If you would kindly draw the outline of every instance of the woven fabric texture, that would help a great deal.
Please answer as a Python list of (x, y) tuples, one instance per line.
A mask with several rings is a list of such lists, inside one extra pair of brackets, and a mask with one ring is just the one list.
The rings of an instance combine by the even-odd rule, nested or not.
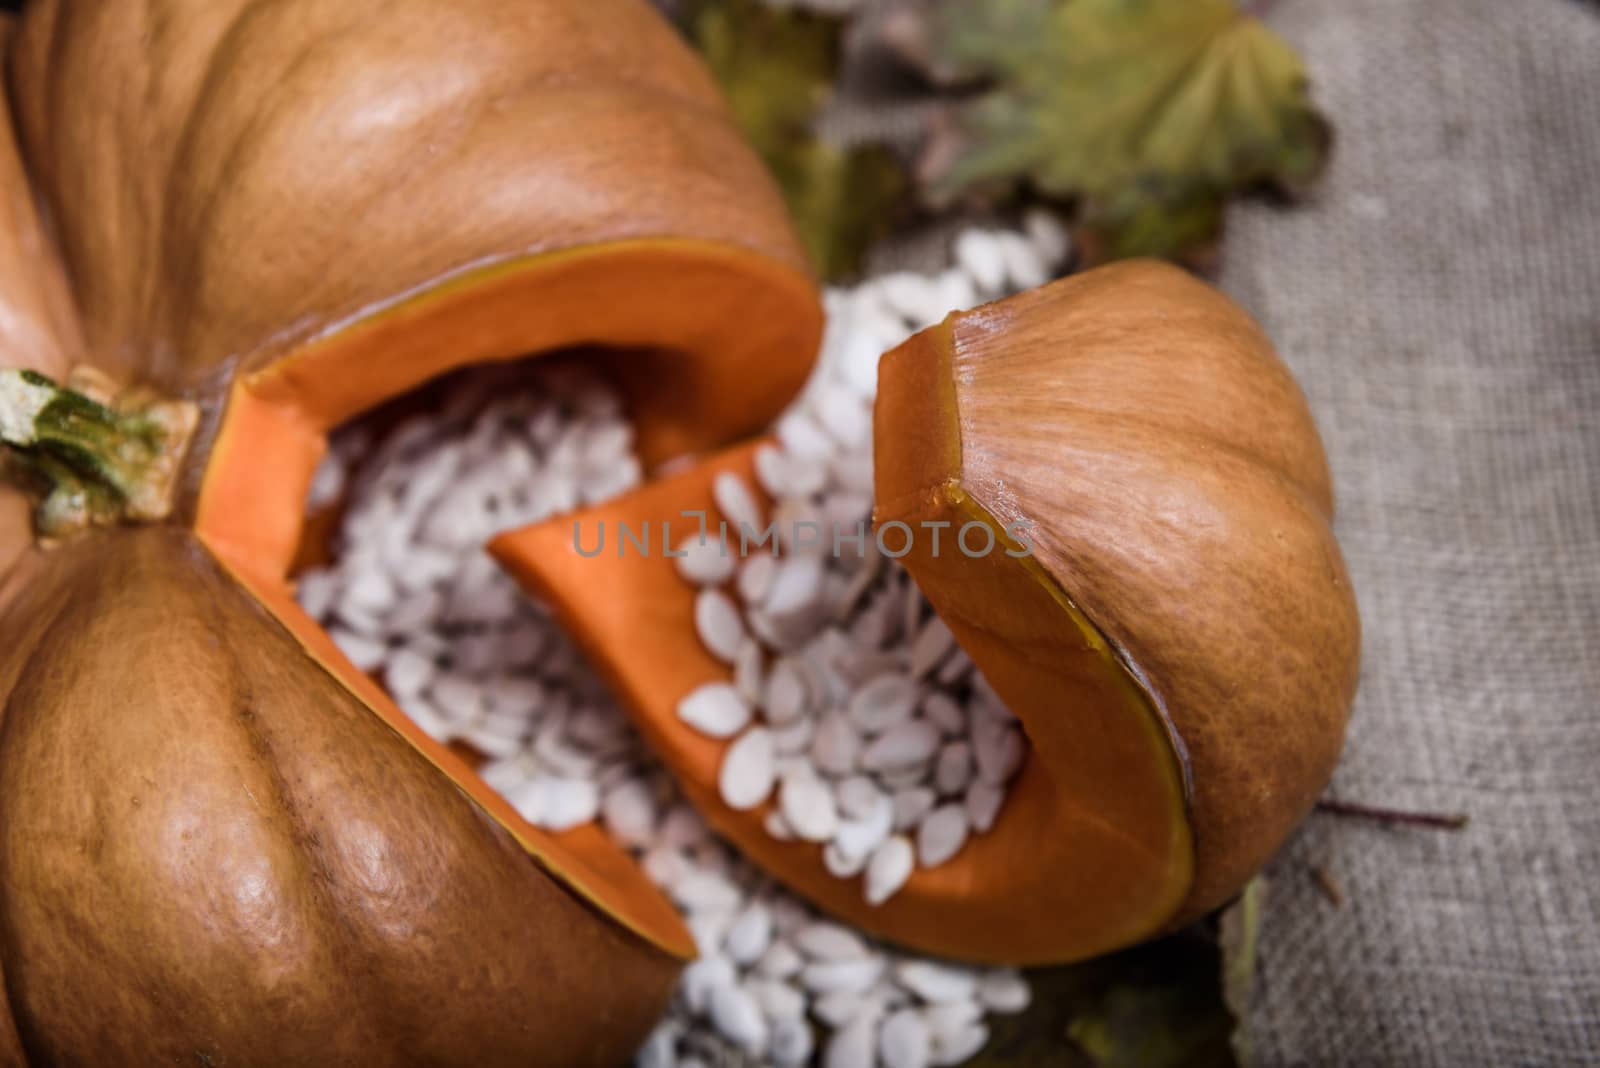
[[(1317, 95), (1342, 134), (1332, 169), (1314, 204), (1287, 211), (1249, 204), (1232, 212), (1221, 283), (1261, 319), (1306, 387), (1327, 442), (1339, 492), (1338, 525), (1365, 621), (1363, 678), (1346, 755), (1330, 792), (1339, 799), (1469, 813), (1467, 831), (1384, 830), (1315, 815), (1274, 868), (1253, 1023), (1261, 1061), (1270, 1065), (1566, 1065), (1600, 1061), (1600, 7), (1568, 0), (1346, 0), (1338, 4), (1283, 0), (1270, 20), (1308, 56)], [(1308, 876), (1315, 864), (1342, 884), (1347, 902), (1335, 909)]]

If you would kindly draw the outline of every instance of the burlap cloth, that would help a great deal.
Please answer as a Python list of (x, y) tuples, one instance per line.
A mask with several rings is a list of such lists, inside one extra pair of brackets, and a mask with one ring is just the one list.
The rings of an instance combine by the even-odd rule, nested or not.
[[(1232, 211), (1220, 283), (1259, 316), (1306, 387), (1328, 446), (1339, 493), (1339, 528), (1364, 619), (1364, 674), (1347, 753), (1329, 794), (1342, 800), (1470, 814), (1467, 831), (1391, 830), (1315, 815), (1273, 867), (1252, 1021), (1258, 1062), (1267, 1065), (1442, 1066), (1600, 1064), (1600, 7), (1571, 0), (1281, 0), (1267, 17), (1308, 56), (1318, 98), (1340, 130), (1335, 162), (1315, 201), (1287, 210), (1252, 202)], [(920, 110), (847, 105), (827, 119), (833, 134), (910, 132)], [(877, 256), (875, 266), (927, 265), (946, 254), (939, 233)], [(1345, 902), (1337, 908), (1311, 878), (1316, 865), (1342, 884)]]
[[(1496, 1065), (1600, 1063), (1600, 13), (1574, 0), (1341, 0), (1284, 0), (1270, 20), (1306, 53), (1320, 98), (1342, 134), (1332, 171), (1315, 204), (1290, 212), (1249, 204), (1232, 212), (1222, 284), (1262, 320), (1308, 392), (1330, 452), (1339, 495), (1338, 529), (1359, 596), (1364, 624), (1364, 669), (1348, 750), (1330, 792), (1342, 798), (1469, 812), (1472, 824), (1460, 834), (1378, 830), (1315, 816), (1275, 866), (1253, 1022), (1263, 1064)], [(1347, 904), (1334, 909), (1305, 874), (1309, 864), (1322, 864), (1345, 886)]]

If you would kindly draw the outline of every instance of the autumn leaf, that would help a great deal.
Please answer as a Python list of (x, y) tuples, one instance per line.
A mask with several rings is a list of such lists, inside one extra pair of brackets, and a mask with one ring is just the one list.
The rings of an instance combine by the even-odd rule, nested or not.
[(989, 1016), (992, 1039), (966, 1068), (1236, 1068), (1229, 1038), (1231, 1020), (1220, 991), (1220, 956), (1217, 944), (1202, 926), (1109, 956), (1075, 965), (1032, 970), (1027, 974), (1034, 993), (1029, 1010), (1018, 1016)]
[(902, 165), (888, 150), (879, 146), (839, 147), (816, 137), (813, 120), (831, 97), (845, 23), (839, 18), (805, 10), (772, 8), (756, 0), (687, 0), (675, 6), (676, 21), (701, 53), (724, 92), (741, 130), (775, 175), (811, 257), (821, 273), (830, 280), (855, 273), (865, 249), (890, 231), (910, 185)]
[(1002, 191), (1023, 182), (1047, 197), (1074, 201), (1094, 259), (1146, 254), (1179, 257), (1206, 249), (1219, 236), (1225, 199), (1240, 188), (1268, 183), (1292, 191), (1314, 180), (1324, 165), (1330, 143), (1330, 128), (1310, 102), (1304, 65), (1292, 48), (1232, 0), (987, 0), (980, 4), (957, 0), (938, 7), (931, 33), (934, 58), (941, 68), (986, 77), (992, 87), (960, 110), (961, 149), (936, 154), (947, 162), (927, 177), (934, 200), (948, 202), (975, 190)]
[(1234, 1023), (1230, 1042), (1236, 1059), (1240, 1065), (1249, 1065), (1252, 1061), (1248, 1024), (1248, 1008), (1256, 970), (1257, 946), (1266, 881), (1258, 875), (1246, 887), (1239, 897), (1219, 914), (1217, 923), (1223, 997)]

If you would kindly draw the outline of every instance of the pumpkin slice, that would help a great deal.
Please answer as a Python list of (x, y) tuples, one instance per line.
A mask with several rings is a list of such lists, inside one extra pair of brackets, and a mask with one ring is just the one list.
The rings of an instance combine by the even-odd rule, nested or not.
[[(672, 994), (681, 960), (598, 916), (567, 884), (578, 881), (571, 863), (554, 875), (423, 756), (426, 748), (403, 719), (382, 720), (303, 651), (293, 634), (238, 587), (189, 533), (173, 526), (94, 533), (32, 561), (32, 582), (1, 620), (0, 693), (7, 694), (0, 776), (0, 938), (10, 1013), (0, 1014), (0, 1054), (7, 1050), (5, 1016), (13, 1014), (28, 1055), (15, 1063), (462, 1064), (614, 1065), (625, 1061)], [(594, 869), (585, 890), (601, 901), (632, 901), (653, 932), (675, 930), (670, 904), (638, 894), (619, 873)]]
[[(1330, 478), (1318, 432), (1296, 382), (1250, 317), (1221, 293), (1177, 268), (1145, 260), (1091, 271), (948, 319), (882, 357), (875, 421), (876, 522), (941, 519), (1022, 533), (1031, 552), (1021, 560), (997, 551), (974, 561), (959, 552), (931, 559), (923, 537), (903, 562), (1049, 760), (1051, 722), (1081, 740), (1077, 721), (1120, 689), (1138, 693), (1146, 722), (1163, 731), (1185, 764), (1195, 871), (1175, 920), (1186, 921), (1225, 902), (1266, 862), (1326, 785), (1338, 757), (1359, 671), (1359, 625), (1354, 597), (1333, 530)], [(1118, 781), (1129, 753), (1109, 748), (1098, 806), (1121, 821)], [(1098, 696), (1075, 682), (1091, 652), (1107, 682)]]
[[(981, 961), (1039, 963), (1086, 957), (1135, 940), (1162, 925), (1181, 903), (1190, 875), (1188, 830), (1184, 815), (1182, 770), (1163, 726), (1138, 691), (1112, 664), (1091, 627), (1077, 639), (1082, 652), (1059, 674), (1083, 714), (1023, 721), (1036, 745), (993, 829), (970, 840), (954, 860), (936, 869), (919, 869), (888, 903), (868, 906), (858, 880), (840, 880), (824, 869), (821, 845), (774, 840), (762, 826), (771, 804), (741, 813), (722, 802), (715, 781), (728, 742), (707, 738), (676, 717), (677, 701), (701, 683), (730, 680), (730, 671), (702, 648), (693, 621), (694, 588), (682, 580), (662, 546), (676, 546), (695, 526), (682, 512), (700, 510), (716, 515), (711, 486), (719, 472), (734, 471), (752, 484), (755, 443), (730, 450), (606, 505), (503, 535), (491, 544), (492, 553), (534, 594), (546, 599), (710, 823), (755, 862), (822, 907), (867, 930), (930, 953)], [(1017, 582), (1000, 573), (975, 580), (1008, 582), (1002, 600), (1020, 621), (1060, 618), (1059, 607), (1036, 581)], [(623, 527), (648, 539), (649, 553), (616, 550)], [(590, 554), (602, 529), (608, 540), (600, 555), (581, 555), (576, 535)]]
[[(868, 907), (857, 884), (826, 873), (818, 846), (774, 841), (762, 827), (766, 811), (729, 811), (714, 788), (725, 746), (678, 722), (675, 703), (697, 685), (729, 676), (701, 647), (692, 620), (693, 591), (663, 552), (663, 522), (712, 505), (711, 483), (721, 469), (752, 475), (753, 445), (572, 520), (548, 522), (498, 539), (492, 550), (527, 586), (551, 600), (713, 824), (764, 867), (827, 909), (879, 934), (929, 952), (983, 961), (1038, 963), (1081, 959), (1158, 933), (1222, 904), (1263, 864), (1323, 788), (1337, 759), (1358, 671), (1360, 626), (1331, 524), (1331, 492), (1320, 443), (1299, 389), (1251, 320), (1226, 298), (1174, 268), (1137, 262), (1096, 271), (947, 319), (882, 358), (875, 423), (876, 523), (891, 549), (910, 534), (904, 565), (1024, 727), (1033, 748), (995, 827), (938, 869), (920, 871), (885, 905)], [(648, 525), (652, 555), (620, 550), (616, 531)], [(595, 557), (578, 552), (577, 530), (590, 554), (596, 529), (611, 531), (611, 548)], [(942, 554), (924, 524), (948, 524)]]

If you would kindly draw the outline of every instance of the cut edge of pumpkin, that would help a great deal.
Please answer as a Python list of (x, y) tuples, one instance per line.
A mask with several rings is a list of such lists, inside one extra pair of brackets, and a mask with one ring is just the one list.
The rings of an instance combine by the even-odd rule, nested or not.
[(347, 319), (235, 376), (212, 436), (192, 506), (195, 528), (237, 561), (274, 578), (287, 574), (297, 548), (307, 493), (331, 428), (454, 370), (589, 346), (613, 350), (630, 367), (625, 374), (612, 359), (613, 383), (627, 401), (641, 456), (648, 467), (738, 439), (765, 426), (804, 385), (820, 342), (823, 312), (812, 279), (791, 266), (749, 249), (689, 238), (649, 238), (615, 241), (471, 265)]
[[(957, 536), (942, 557), (926, 537), (910, 543), (902, 563), (1023, 727), (1048, 768), (1063, 805), (1127, 831), (1128, 845), (1165, 858), (1165, 878), (1152, 888), (1149, 918), (1136, 939), (1157, 933), (1180, 912), (1193, 880), (1195, 844), (1189, 808), (1194, 790), (1186, 748), (1161, 700), (1137, 665), (1090, 619), (1059, 580), (1042, 566), (1023, 537), (1002, 524), (965, 483), (959, 393), (953, 362), (954, 315), (882, 356), (874, 421), (875, 523), (943, 523)], [(970, 523), (987, 531), (984, 550), (975, 556), (968, 552), (964, 532)], [(1141, 789), (1164, 795), (1167, 803), (1154, 810), (1139, 804)], [(1091, 762), (1079, 755), (1097, 736), (1101, 747)], [(1069, 695), (1080, 699), (1076, 708), (1059, 715)], [(1128, 771), (1143, 765), (1143, 783)], [(1132, 733), (1117, 739), (1116, 730), (1131, 725)], [(1108, 779), (1101, 773), (1115, 766), (1121, 769)], [(1120, 710), (1108, 717), (1097, 705)]]

